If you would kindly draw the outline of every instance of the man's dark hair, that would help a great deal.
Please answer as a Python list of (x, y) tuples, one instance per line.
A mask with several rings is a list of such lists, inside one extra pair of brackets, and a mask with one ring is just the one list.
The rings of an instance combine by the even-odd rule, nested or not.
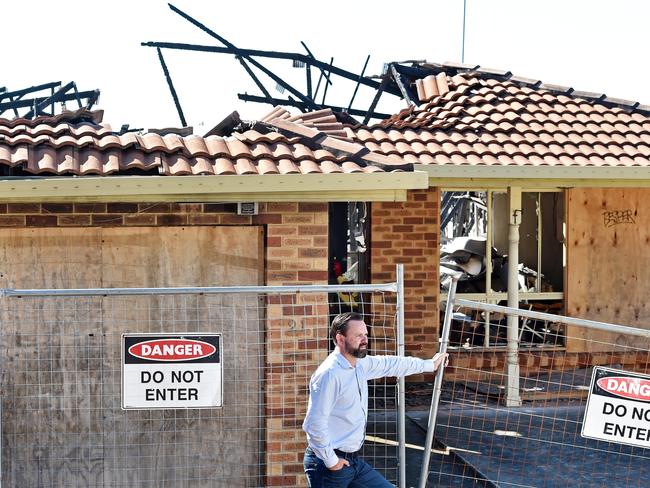
[(331, 337), (336, 343), (336, 334), (339, 333), (345, 336), (347, 331), (348, 325), (350, 321), (363, 321), (363, 317), (361, 314), (354, 312), (347, 312), (338, 315), (333, 319), (331, 327)]

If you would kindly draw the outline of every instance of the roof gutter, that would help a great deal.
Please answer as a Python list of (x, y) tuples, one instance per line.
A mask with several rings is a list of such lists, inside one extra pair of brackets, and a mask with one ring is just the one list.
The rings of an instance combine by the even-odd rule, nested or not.
[(155, 176), (95, 176), (73, 177), (16, 177), (0, 179), (0, 202), (204, 202), (224, 202), (339, 201), (405, 201), (407, 190), (428, 188), (428, 181), (426, 172), (346, 173), (295, 175)]
[(414, 169), (428, 173), (430, 186), (450, 188), (503, 188), (511, 186), (518, 186), (528, 188), (564, 188), (587, 187), (650, 187), (650, 167), (645, 167), (565, 166), (499, 166), (451, 165), (428, 165), (416, 164)]

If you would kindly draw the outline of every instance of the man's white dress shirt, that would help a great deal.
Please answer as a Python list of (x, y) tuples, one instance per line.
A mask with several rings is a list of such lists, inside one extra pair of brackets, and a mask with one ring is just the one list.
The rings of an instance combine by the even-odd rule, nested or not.
[(310, 379), (310, 394), (307, 413), (302, 429), (306, 432), (309, 446), (328, 468), (334, 466), (338, 461), (338, 456), (334, 453), (334, 449), (349, 452), (354, 452), (360, 449), (364, 440), (368, 409), (368, 380), (390, 376), (405, 376), (434, 370), (434, 359), (425, 360), (411, 357), (383, 356), (367, 356), (356, 361), (356, 367), (352, 366), (337, 347), (318, 368)]

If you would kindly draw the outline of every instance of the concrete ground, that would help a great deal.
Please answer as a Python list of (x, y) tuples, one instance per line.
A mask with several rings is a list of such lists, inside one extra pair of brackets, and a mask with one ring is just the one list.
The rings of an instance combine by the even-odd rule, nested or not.
[[(494, 486), (493, 484), (483, 482), (479, 479), (481, 475), (465, 462), (452, 452), (447, 455), (440, 455), (432, 454), (430, 460), (430, 466), (435, 466), (440, 473), (430, 473), (427, 486), (439, 486), (465, 488), (472, 487), (478, 488)], [(397, 455), (397, 448), (380, 442), (366, 442), (364, 449), (364, 457), (390, 480), (398, 480)], [(407, 445), (424, 446), (429, 411), (407, 411), (405, 430)], [(370, 414), (367, 432), (379, 438), (395, 442), (397, 437), (394, 429), (395, 415), (391, 412)], [(418, 487), (423, 456), (423, 450), (407, 446), (406, 453), (406, 486), (410, 488)], [(434, 449), (444, 450), (444, 446), (434, 439)], [(423, 420), (425, 425), (420, 425)]]
[[(573, 404), (564, 406), (507, 408), (440, 408), (433, 448), (455, 447), (447, 455), (431, 454), (427, 487), (532, 487), (547, 488), (569, 486), (574, 487), (650, 487), (650, 453), (643, 449), (582, 438), (580, 434), (584, 405)], [(397, 479), (396, 448), (380, 442), (367, 442), (364, 449), (367, 459), (377, 456), (372, 462), (390, 478)], [(423, 446), (425, 442), (429, 411), (420, 409), (407, 411), (406, 443)], [(368, 433), (389, 441), (396, 439), (392, 421), (395, 417), (393, 412), (373, 414), (369, 420)], [(423, 450), (406, 448), (407, 487), (418, 487)]]

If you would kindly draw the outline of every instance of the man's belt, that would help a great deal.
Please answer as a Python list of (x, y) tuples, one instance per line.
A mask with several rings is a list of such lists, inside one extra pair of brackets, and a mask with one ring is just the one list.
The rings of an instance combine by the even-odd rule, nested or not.
[(342, 451), (338, 449), (334, 449), (335, 454), (340, 458), (345, 459), (353, 459), (359, 457), (361, 450), (358, 450), (354, 452), (348, 452)]

